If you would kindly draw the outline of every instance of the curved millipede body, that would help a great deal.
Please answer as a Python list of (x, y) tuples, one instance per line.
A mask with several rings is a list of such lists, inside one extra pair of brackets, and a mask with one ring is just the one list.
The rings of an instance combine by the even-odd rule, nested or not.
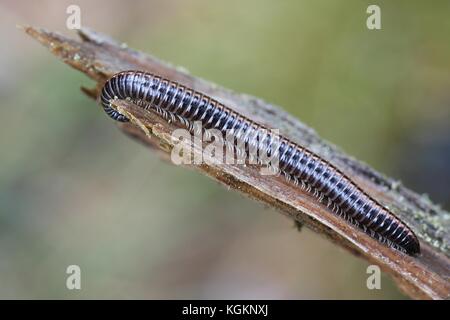
[[(279, 170), (287, 179), (311, 193), (335, 212), (347, 220), (357, 225), (368, 234), (381, 242), (411, 255), (419, 253), (420, 249), (418, 239), (409, 227), (355, 184), (351, 179), (330, 163), (311, 151), (294, 143), (283, 137), (278, 137), (277, 149)], [(209, 97), (179, 84), (148, 73), (137, 71), (125, 71), (114, 75), (105, 84), (101, 93), (101, 104), (108, 115), (113, 119), (124, 122), (129, 121), (126, 117), (110, 107), (110, 99), (129, 99), (143, 108), (153, 110), (161, 115), (167, 120), (176, 120), (192, 130), (194, 121), (200, 121), (204, 129), (217, 129), (224, 133), (231, 129), (237, 139), (242, 139), (247, 147), (256, 140), (265, 142), (257, 148), (271, 145), (274, 138), (267, 129)]]

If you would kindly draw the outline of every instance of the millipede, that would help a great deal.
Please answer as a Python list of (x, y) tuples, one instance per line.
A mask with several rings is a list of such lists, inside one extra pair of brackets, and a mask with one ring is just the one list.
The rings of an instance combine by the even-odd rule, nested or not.
[[(281, 136), (278, 140), (276, 151), (279, 156), (278, 163), (280, 172), (286, 179), (310, 193), (320, 202), (325, 204), (332, 211), (347, 221), (357, 226), (366, 233), (380, 242), (410, 255), (420, 254), (420, 247), (418, 239), (411, 229), (389, 210), (364, 191), (344, 173), (335, 166), (315, 153)], [(241, 139), (244, 146), (256, 145), (254, 141), (265, 141), (257, 145), (261, 152), (267, 152), (267, 148), (272, 145), (276, 137), (263, 126), (249, 119), (210, 97), (180, 84), (153, 74), (139, 71), (123, 71), (114, 75), (105, 82), (101, 92), (100, 101), (106, 113), (115, 120), (125, 122), (130, 120), (111, 107), (111, 99), (129, 100), (141, 107), (157, 113), (168, 121), (177, 121), (192, 131), (194, 127), (193, 122), (200, 122), (204, 129), (216, 129), (224, 133), (229, 130), (235, 135), (236, 139)]]

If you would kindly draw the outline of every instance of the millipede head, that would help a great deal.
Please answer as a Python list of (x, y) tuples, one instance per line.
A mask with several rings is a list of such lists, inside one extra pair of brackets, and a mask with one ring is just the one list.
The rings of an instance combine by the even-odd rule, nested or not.
[(118, 88), (118, 75), (116, 74), (106, 81), (102, 89), (100, 97), (100, 102), (105, 112), (113, 119), (117, 121), (123, 122), (127, 122), (130, 120), (120, 113), (115, 110), (111, 107), (111, 100), (121, 95), (121, 92), (116, 92), (114, 88)]
[(104, 109), (107, 114), (113, 119), (120, 122), (128, 122), (129, 120), (127, 117), (113, 109), (109, 104), (107, 107), (103, 106)]

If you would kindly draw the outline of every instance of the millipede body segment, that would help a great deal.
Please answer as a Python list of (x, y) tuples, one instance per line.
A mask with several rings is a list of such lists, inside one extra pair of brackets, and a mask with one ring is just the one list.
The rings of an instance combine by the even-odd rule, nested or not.
[[(287, 179), (300, 186), (312, 194), (336, 213), (359, 227), (365, 232), (379, 241), (399, 250), (411, 255), (418, 254), (420, 250), (419, 241), (411, 229), (386, 208), (366, 193), (347, 176), (329, 162), (307, 149), (298, 145), (283, 137), (278, 137), (276, 151), (279, 156), (278, 161), (279, 170)], [(138, 71), (124, 71), (114, 75), (105, 84), (101, 93), (101, 103), (106, 113), (115, 120), (125, 122), (129, 120), (111, 107), (109, 102), (113, 99), (129, 99), (143, 108), (155, 111), (161, 115), (167, 120), (178, 120), (191, 130), (193, 122), (200, 121), (204, 129), (218, 129), (224, 134), (230, 131), (247, 146), (255, 144), (255, 141), (264, 141), (256, 147), (266, 149), (275, 141), (275, 137), (264, 127), (260, 125), (209, 97), (177, 83), (152, 74)]]

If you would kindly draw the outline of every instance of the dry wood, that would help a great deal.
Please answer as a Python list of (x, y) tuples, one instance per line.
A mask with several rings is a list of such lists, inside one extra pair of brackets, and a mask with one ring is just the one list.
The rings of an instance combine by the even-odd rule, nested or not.
[[(79, 30), (80, 41), (55, 33), (31, 27), (24, 27), (26, 32), (45, 46), (55, 55), (71, 66), (81, 71), (97, 82), (95, 89), (81, 89), (92, 98), (96, 98), (104, 82), (114, 73), (125, 70), (139, 70), (151, 72), (180, 83), (211, 96), (233, 109), (268, 127), (280, 129), (281, 133), (295, 142), (312, 150), (342, 170), (368, 193), (388, 207), (412, 228), (420, 239), (422, 252), (419, 257), (410, 257), (380, 244), (361, 231), (337, 217), (308, 194), (288, 183), (282, 177), (262, 176), (256, 168), (227, 165), (216, 166), (203, 164), (193, 167), (198, 171), (250, 197), (271, 206), (332, 240), (338, 245), (376, 265), (392, 276), (400, 288), (412, 298), (445, 299), (450, 298), (450, 248), (450, 236), (449, 232), (450, 214), (432, 203), (428, 198), (410, 191), (399, 182), (385, 176), (347, 155), (333, 145), (323, 140), (311, 129), (276, 106), (251, 96), (234, 92), (188, 74), (185, 69), (172, 66), (149, 55), (130, 49), (106, 36), (87, 29)], [(134, 119), (129, 123), (117, 124), (124, 133), (144, 143), (168, 161), (173, 144), (170, 133), (175, 128), (155, 115), (125, 101), (117, 101), (114, 107)], [(103, 111), (99, 110), (99, 116), (104, 116)]]

